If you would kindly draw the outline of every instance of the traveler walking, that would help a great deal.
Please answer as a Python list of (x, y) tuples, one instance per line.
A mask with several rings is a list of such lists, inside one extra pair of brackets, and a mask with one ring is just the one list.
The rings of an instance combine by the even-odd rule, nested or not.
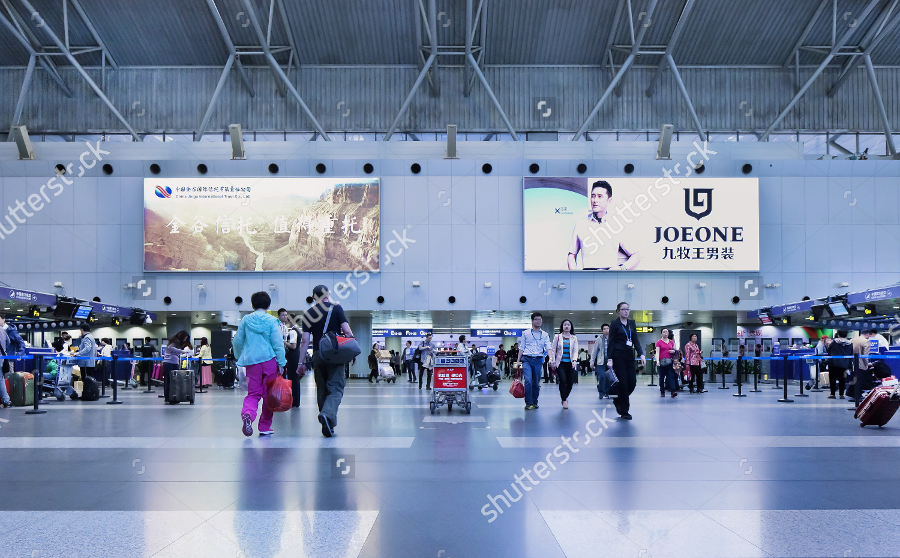
[(694, 394), (694, 386), (695, 380), (697, 387), (697, 393), (703, 393), (707, 391), (703, 389), (703, 375), (701, 367), (702, 363), (702, 352), (697, 343), (698, 338), (697, 334), (692, 334), (689, 342), (685, 347), (685, 370), (690, 373), (690, 379), (688, 382), (689, 392)]
[(574, 366), (574, 356), (580, 354), (577, 338), (571, 321), (565, 318), (560, 326), (559, 332), (555, 337), (551, 354), (551, 367), (556, 371), (562, 407), (568, 409), (567, 399), (571, 392), (577, 376)]
[(541, 372), (542, 365), (551, 347), (550, 336), (541, 329), (542, 321), (542, 315), (539, 311), (531, 314), (532, 328), (523, 333), (521, 340), (521, 349), (518, 354), (517, 363), (522, 362), (523, 381), (525, 396), (525, 410), (539, 409), (538, 400), (540, 390)]
[(420, 359), (421, 365), (419, 376), (419, 389), (421, 389), (423, 377), (427, 374), (427, 381), (425, 382), (426, 392), (432, 389), (431, 385), (434, 366), (434, 358), (437, 348), (433, 341), (432, 333), (428, 333), (420, 348)]
[(299, 367), (301, 358), (306, 355), (301, 355), (300, 348), (300, 331), (290, 318), (286, 309), (280, 308), (278, 311), (278, 316), (282, 332), (286, 363), (284, 368), (285, 378), (291, 381), (292, 393), (292, 407), (297, 408), (300, 406), (301, 395)]
[(666, 389), (670, 391), (672, 399), (677, 396), (678, 384), (673, 365), (673, 354), (675, 345), (674, 340), (669, 338), (669, 329), (663, 328), (661, 332), (661, 338), (655, 343), (656, 349), (656, 361), (659, 380), (660, 394), (664, 398)]
[(495, 355), (496, 365), (498, 376), (499, 374), (508, 375), (504, 372), (506, 368), (506, 352), (503, 345), (500, 345)]
[[(330, 302), (330, 291), (323, 285), (316, 285), (312, 294), (317, 303), (304, 313), (302, 320), (302, 336), (301, 355), (305, 355), (311, 343), (313, 351), (313, 364), (317, 395), (317, 403), (319, 411), (318, 419), (322, 427), (322, 434), (326, 437), (332, 437), (337, 423), (337, 415), (346, 382), (343, 364), (326, 363), (319, 354), (319, 343), (324, 335), (329, 332), (340, 333), (348, 337), (354, 336), (341, 306)], [(306, 373), (305, 365), (300, 365), (301, 375)]]
[(76, 356), (81, 357), (79, 364), (82, 380), (87, 376), (97, 379), (95, 370), (97, 351), (97, 345), (91, 333), (91, 326), (85, 322), (81, 327), (82, 336), (78, 351)]
[(368, 376), (369, 383), (374, 383), (373, 378), (377, 380), (378, 376), (378, 362), (376, 350), (373, 346), (373, 349), (371, 350), (367, 361), (370, 372)]
[(597, 381), (597, 386), (599, 399), (609, 398), (609, 381), (607, 377), (607, 371), (609, 336), (610, 328), (608, 324), (603, 324), (601, 331), (602, 333), (595, 342), (591, 360)]
[(624, 420), (631, 420), (633, 416), (629, 413), (630, 407), (630, 396), (636, 386), (635, 353), (640, 356), (641, 366), (646, 366), (646, 359), (642, 345), (639, 340), (634, 320), (629, 319), (630, 308), (627, 302), (620, 302), (617, 306), (618, 317), (610, 325), (609, 357), (606, 364), (613, 368), (618, 378), (618, 396), (614, 403), (617, 411)]
[[(252, 424), (256, 417), (259, 404), (266, 394), (266, 384), (279, 375), (281, 369), (286, 365), (285, 348), (279, 320), (266, 312), (271, 304), (270, 296), (266, 292), (262, 291), (251, 295), (251, 304), (254, 312), (242, 319), (232, 343), (238, 366), (245, 367), (249, 394), (244, 398), (241, 414), (243, 423), (242, 432), (249, 437), (254, 433)], [(275, 433), (271, 428), (273, 413), (263, 401), (262, 410), (257, 427), (260, 436), (271, 435)]]
[(410, 340), (408, 340), (404, 349), (403, 348), (402, 362), (404, 370), (410, 383), (416, 383), (416, 374), (413, 361), (415, 353)]

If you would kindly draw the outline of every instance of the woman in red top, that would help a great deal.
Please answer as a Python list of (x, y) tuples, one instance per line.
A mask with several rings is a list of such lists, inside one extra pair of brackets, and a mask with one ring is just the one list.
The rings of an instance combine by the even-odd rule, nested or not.
[(656, 354), (656, 361), (659, 379), (660, 394), (664, 398), (667, 386), (671, 394), (672, 398), (676, 397), (678, 386), (677, 380), (674, 373), (672, 355), (675, 345), (674, 340), (669, 339), (669, 329), (663, 328), (661, 332), (661, 339), (654, 343), (657, 349)]
[(697, 393), (703, 393), (707, 390), (703, 390), (703, 376), (701, 368), (702, 362), (702, 352), (697, 343), (697, 334), (692, 334), (690, 342), (685, 347), (685, 369), (690, 371), (691, 377), (688, 383), (690, 393), (694, 393), (694, 382), (696, 379), (697, 385)]

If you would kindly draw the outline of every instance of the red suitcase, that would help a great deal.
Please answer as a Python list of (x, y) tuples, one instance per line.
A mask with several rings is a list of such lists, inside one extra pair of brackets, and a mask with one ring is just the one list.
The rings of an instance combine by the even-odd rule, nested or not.
[(887, 424), (900, 407), (900, 386), (892, 388), (890, 387), (875, 387), (863, 401), (855, 413), (855, 417), (860, 419), (862, 427), (869, 425), (876, 425), (880, 427)]

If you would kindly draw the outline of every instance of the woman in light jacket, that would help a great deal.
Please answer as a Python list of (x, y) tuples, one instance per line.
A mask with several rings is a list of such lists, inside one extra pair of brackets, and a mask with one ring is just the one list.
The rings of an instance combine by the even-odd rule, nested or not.
[(181, 368), (181, 362), (184, 357), (188, 357), (193, 355), (193, 350), (190, 344), (190, 336), (187, 331), (181, 330), (168, 340), (163, 357), (163, 365), (164, 401), (169, 402), (170, 380), (172, 372)]
[(200, 347), (198, 356), (200, 360), (200, 372), (198, 380), (201, 387), (212, 385), (212, 373), (211, 369), (212, 365), (212, 360), (211, 349), (207, 337), (202, 337), (200, 341)]
[(567, 399), (576, 380), (576, 374), (573, 364), (579, 352), (578, 341), (571, 321), (566, 319), (561, 323), (559, 332), (556, 336), (551, 347), (550, 362), (552, 369), (556, 371), (560, 395), (563, 409), (568, 409)]

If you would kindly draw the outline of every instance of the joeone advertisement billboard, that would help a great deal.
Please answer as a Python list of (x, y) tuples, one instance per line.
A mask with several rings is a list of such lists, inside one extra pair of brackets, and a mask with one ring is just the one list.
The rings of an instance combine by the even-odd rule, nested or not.
[(759, 271), (759, 223), (758, 180), (754, 178), (645, 178), (524, 177), (524, 271), (555, 271), (572, 270), (601, 271)]

